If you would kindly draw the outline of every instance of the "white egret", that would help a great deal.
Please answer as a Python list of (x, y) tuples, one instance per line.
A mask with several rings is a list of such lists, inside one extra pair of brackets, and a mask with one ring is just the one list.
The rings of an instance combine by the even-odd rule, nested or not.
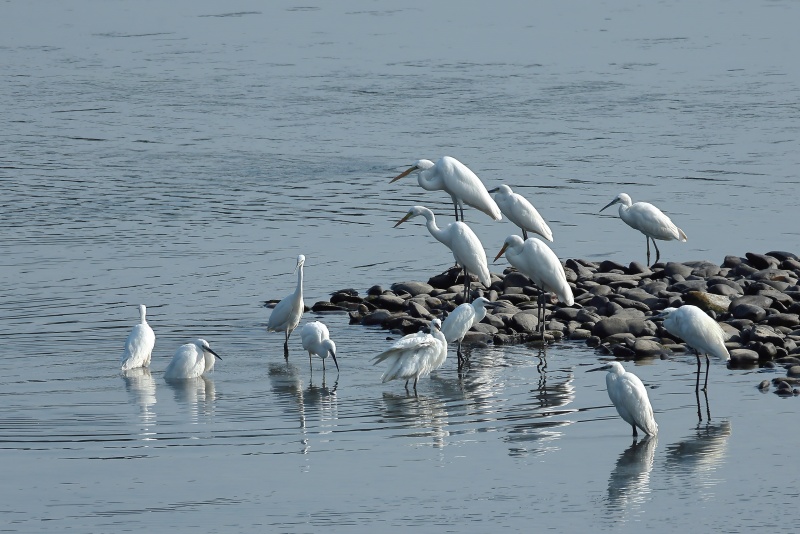
[(650, 436), (657, 434), (658, 428), (645, 386), (637, 376), (630, 372), (626, 372), (624, 368), (619, 362), (614, 361), (597, 368), (591, 369), (586, 372), (607, 370), (606, 381), (608, 394), (618, 413), (622, 419), (632, 426), (633, 436), (638, 436), (637, 427)]
[(464, 303), (456, 307), (445, 319), (441, 328), (442, 333), (448, 343), (457, 342), (457, 352), (459, 367), (464, 359), (462, 355), (461, 348), (462, 341), (466, 334), (474, 324), (479, 323), (486, 315), (487, 311), (485, 307), (492, 307), (496, 304), (483, 297), (478, 297), (471, 304)]
[(450, 194), (455, 210), (456, 221), (459, 221), (459, 207), (461, 211), (461, 220), (463, 220), (463, 204), (465, 203), (483, 212), (495, 220), (500, 220), (502, 216), (501, 211), (486, 189), (482, 181), (466, 166), (455, 158), (444, 156), (434, 163), (426, 159), (419, 160), (411, 167), (396, 177), (392, 179), (390, 183), (400, 179), (414, 172), (418, 172), (418, 182), (421, 187), (429, 191), (442, 190)]
[(285, 331), (284, 355), (288, 360), (288, 340), (292, 332), (298, 325), (304, 311), (303, 292), (303, 268), (305, 260), (305, 255), (298, 255), (295, 270), (297, 273), (297, 285), (295, 291), (280, 301), (273, 310), (268, 321), (267, 328), (268, 331)]
[(415, 216), (423, 216), (426, 220), (426, 225), (432, 236), (449, 248), (452, 252), (456, 263), (464, 269), (464, 300), (467, 301), (470, 289), (470, 273), (475, 274), (483, 285), (487, 288), (492, 284), (485, 251), (479, 239), (466, 223), (458, 221), (449, 224), (441, 230), (436, 224), (435, 217), (432, 211), (422, 206), (413, 206), (403, 218), (394, 225), (396, 227)]
[(176, 380), (196, 378), (213, 369), (215, 362), (215, 358), (222, 359), (216, 352), (211, 349), (207, 341), (203, 339), (197, 339), (192, 342), (180, 346), (176, 351), (165, 371), (164, 376), (165, 380)]
[(418, 379), (427, 375), (432, 371), (442, 366), (447, 356), (447, 341), (441, 331), (441, 321), (435, 317), (430, 324), (430, 335), (422, 332), (405, 336), (396, 342), (387, 350), (373, 358), (373, 366), (384, 361), (388, 361), (388, 367), (381, 377), (383, 383), (396, 379), (406, 379), (405, 387), (408, 392), (408, 381), (414, 377), (413, 388), (415, 392)]
[(725, 345), (725, 334), (719, 324), (701, 309), (692, 305), (684, 305), (679, 308), (667, 308), (655, 316), (654, 319), (663, 319), (663, 325), (667, 332), (684, 340), (695, 352), (697, 359), (697, 387), (699, 387), (699, 376), (701, 368), (700, 353), (705, 354), (706, 362), (706, 372), (703, 392), (707, 389), (709, 365), (709, 354), (713, 355), (726, 361), (730, 359), (730, 355)]
[(328, 328), (322, 322), (316, 321), (305, 323), (300, 333), (303, 348), (309, 353), (309, 361), (310, 367), (312, 354), (315, 354), (322, 359), (323, 369), (323, 373), (325, 370), (325, 359), (330, 353), (338, 371), (339, 371), (338, 363), (336, 357), (336, 347), (334, 342), (330, 339)]
[(155, 342), (155, 335), (152, 329), (146, 321), (146, 306), (142, 304), (139, 305), (140, 319), (140, 323), (134, 326), (126, 339), (124, 351), (122, 357), (122, 362), (121, 369), (124, 371), (141, 367), (148, 367), (151, 360), (151, 357)]
[(566, 279), (565, 271), (558, 258), (552, 250), (541, 240), (534, 238), (529, 238), (524, 241), (518, 235), (510, 235), (506, 239), (502, 248), (495, 258), (495, 262), (505, 253), (509, 263), (522, 273), (531, 278), (532, 282), (542, 290), (538, 299), (537, 318), (541, 324), (542, 334), (544, 336), (544, 325), (545, 311), (542, 306), (545, 298), (544, 292), (552, 291), (560, 301), (569, 306), (574, 305), (574, 298), (570, 287)]
[(632, 203), (630, 196), (621, 192), (615, 199), (599, 211), (602, 211), (619, 202), (619, 216), (626, 224), (646, 235), (647, 255), (647, 262), (650, 266), (650, 241), (652, 241), (656, 251), (656, 264), (660, 260), (660, 254), (655, 239), (668, 241), (672, 240), (687, 241), (687, 235), (672, 222), (670, 218), (652, 204), (645, 202)]
[(502, 185), (489, 191), (491, 193), (495, 193), (494, 198), (501, 211), (506, 218), (522, 229), (523, 239), (528, 239), (527, 230), (540, 235), (551, 243), (553, 240), (553, 235), (551, 230), (534, 206), (526, 199), (522, 196), (513, 192), (509, 186)]

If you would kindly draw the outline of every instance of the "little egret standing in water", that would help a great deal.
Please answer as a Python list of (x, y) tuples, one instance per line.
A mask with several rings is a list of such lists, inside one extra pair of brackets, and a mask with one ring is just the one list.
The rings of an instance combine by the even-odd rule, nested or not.
[(574, 305), (574, 298), (570, 287), (566, 279), (566, 274), (562, 265), (555, 253), (541, 240), (534, 238), (530, 238), (524, 241), (518, 235), (510, 235), (506, 239), (502, 248), (495, 258), (495, 262), (505, 253), (510, 264), (523, 274), (529, 277), (542, 291), (538, 299), (538, 311), (537, 315), (543, 336), (545, 315), (543, 305), (545, 298), (544, 292), (552, 291), (560, 301), (569, 306)]
[(297, 273), (297, 285), (295, 291), (280, 301), (273, 310), (268, 321), (267, 331), (285, 331), (284, 355), (288, 361), (288, 339), (292, 332), (298, 325), (304, 311), (303, 292), (303, 267), (305, 260), (305, 255), (298, 255), (295, 270)]
[(650, 241), (652, 241), (656, 251), (656, 264), (659, 260), (661, 254), (654, 239), (665, 240), (678, 240), (682, 242), (687, 242), (687, 235), (679, 228), (660, 210), (652, 204), (645, 202), (632, 203), (630, 196), (621, 192), (615, 199), (599, 211), (602, 211), (619, 202), (619, 216), (626, 224), (646, 235), (647, 255), (647, 262), (650, 266)]
[(482, 181), (467, 167), (455, 158), (445, 156), (440, 159), (435, 164), (427, 159), (418, 160), (414, 165), (396, 177), (392, 179), (390, 183), (400, 179), (414, 172), (418, 172), (418, 182), (421, 187), (429, 191), (442, 190), (450, 194), (455, 209), (456, 221), (459, 221), (459, 207), (461, 211), (461, 220), (463, 220), (463, 204), (465, 203), (483, 212), (495, 220), (500, 220), (502, 216), (499, 208), (486, 189)]
[(547, 240), (553, 242), (553, 236), (552, 231), (533, 205), (527, 199), (516, 193), (507, 185), (502, 185), (488, 192), (495, 193), (494, 198), (501, 211), (506, 217), (510, 221), (518, 226), (522, 231), (524, 240), (528, 238), (527, 232), (530, 231), (540, 235)]
[(336, 357), (336, 347), (334, 342), (330, 339), (328, 328), (322, 322), (314, 321), (305, 324), (300, 333), (303, 348), (309, 353), (309, 363), (311, 368), (311, 358), (314, 353), (322, 359), (323, 373), (325, 370), (325, 359), (330, 353), (338, 372), (339, 370), (338, 363)]
[(396, 342), (387, 350), (373, 358), (374, 365), (387, 360), (389, 366), (381, 378), (383, 383), (396, 379), (406, 379), (405, 387), (408, 392), (408, 382), (412, 377), (414, 381), (413, 388), (415, 392), (418, 379), (427, 375), (432, 371), (442, 366), (447, 356), (447, 342), (441, 331), (441, 321), (435, 317), (430, 324), (430, 335), (422, 332), (405, 336)]
[(607, 370), (606, 381), (608, 394), (618, 413), (622, 419), (632, 426), (633, 436), (638, 437), (637, 427), (650, 436), (657, 434), (658, 428), (645, 386), (635, 374), (625, 371), (624, 367), (618, 362), (615, 361), (601, 367), (589, 370), (588, 372), (595, 371)]
[(432, 236), (449, 248), (452, 252), (456, 263), (464, 269), (464, 300), (468, 301), (470, 286), (470, 273), (475, 274), (483, 285), (488, 288), (491, 284), (491, 280), (485, 251), (480, 241), (468, 225), (460, 221), (453, 222), (441, 229), (437, 226), (433, 212), (427, 208), (420, 206), (413, 206), (401, 220), (396, 223), (395, 227), (415, 216), (423, 216), (426, 220), (426, 225)]
[(141, 367), (148, 367), (151, 360), (152, 351), (155, 343), (155, 335), (152, 329), (146, 321), (146, 305), (139, 305), (140, 319), (140, 323), (134, 326), (126, 340), (122, 360), (122, 364), (121, 369), (124, 371)]
[(176, 351), (164, 374), (165, 380), (178, 380), (195, 378), (200, 376), (213, 369), (215, 362), (215, 358), (222, 359), (216, 352), (211, 349), (207, 341), (203, 339), (196, 339), (195, 341), (180, 346)]
[(730, 355), (725, 345), (725, 334), (719, 324), (701, 309), (692, 305), (685, 305), (678, 308), (667, 308), (653, 318), (658, 319), (663, 319), (663, 325), (667, 332), (684, 340), (695, 352), (697, 359), (697, 387), (699, 387), (699, 378), (701, 367), (700, 353), (704, 353), (706, 358), (706, 372), (703, 391), (707, 390), (709, 363), (708, 355), (710, 354), (726, 361), (730, 359)]
[(473, 325), (480, 322), (486, 315), (486, 306), (491, 307), (496, 305), (483, 297), (478, 297), (471, 304), (465, 303), (458, 306), (447, 316), (442, 325), (441, 331), (448, 343), (457, 342), (457, 351), (459, 368), (464, 360), (461, 350), (461, 345), (464, 337)]

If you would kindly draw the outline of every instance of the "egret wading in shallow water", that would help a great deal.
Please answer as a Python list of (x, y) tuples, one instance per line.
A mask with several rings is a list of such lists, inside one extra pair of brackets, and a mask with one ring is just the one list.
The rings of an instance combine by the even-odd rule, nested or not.
[(325, 360), (330, 353), (338, 372), (339, 370), (338, 363), (336, 357), (336, 347), (334, 342), (330, 339), (328, 328), (322, 322), (314, 321), (305, 324), (300, 332), (302, 345), (305, 350), (309, 352), (309, 364), (311, 368), (312, 353), (322, 358), (323, 372), (325, 371)]
[(285, 357), (288, 361), (288, 341), (291, 334), (298, 325), (304, 311), (303, 292), (303, 268), (305, 260), (305, 255), (298, 255), (295, 270), (297, 273), (297, 285), (295, 291), (280, 301), (273, 310), (268, 321), (267, 331), (285, 331), (285, 336), (284, 351)]
[(701, 369), (700, 353), (705, 354), (706, 362), (706, 372), (703, 391), (707, 390), (709, 366), (709, 353), (725, 361), (730, 360), (730, 355), (725, 345), (725, 335), (723, 330), (717, 322), (709, 316), (701, 309), (692, 305), (685, 305), (678, 308), (667, 308), (654, 317), (654, 319), (663, 319), (663, 325), (667, 332), (685, 341), (694, 351), (697, 358), (697, 377), (696, 388), (699, 388), (699, 377)]
[(122, 360), (121, 370), (126, 371), (132, 369), (149, 366), (150, 361), (155, 342), (155, 335), (152, 329), (146, 321), (146, 305), (139, 305), (140, 323), (133, 327), (126, 340)]
[(176, 351), (165, 371), (164, 376), (165, 380), (179, 380), (199, 377), (213, 369), (215, 362), (215, 358), (222, 359), (216, 352), (211, 349), (207, 341), (203, 339), (197, 339), (192, 342), (182, 345)]
[(679, 228), (660, 210), (652, 204), (645, 202), (632, 203), (630, 196), (621, 192), (615, 199), (600, 210), (600, 212), (619, 202), (619, 216), (626, 224), (646, 235), (647, 255), (647, 264), (650, 265), (650, 241), (652, 241), (656, 251), (656, 264), (660, 260), (660, 254), (655, 239), (668, 241), (672, 240), (687, 241), (687, 235)]
[(541, 327), (542, 336), (544, 336), (545, 326), (544, 322), (545, 312), (543, 305), (545, 298), (545, 292), (553, 292), (559, 301), (569, 306), (574, 305), (574, 297), (566, 278), (564, 269), (554, 252), (541, 240), (534, 238), (530, 238), (524, 241), (518, 235), (510, 235), (506, 239), (502, 248), (493, 261), (497, 261), (505, 252), (506, 257), (511, 265), (531, 279), (534, 285), (540, 288), (541, 292), (538, 298), (537, 318)]
[(471, 304), (464, 303), (456, 307), (445, 319), (441, 328), (442, 333), (448, 343), (457, 342), (457, 354), (459, 367), (461, 367), (464, 358), (461, 351), (462, 340), (473, 325), (480, 322), (486, 315), (487, 311), (485, 307), (495, 307), (494, 303), (483, 297), (478, 297)]
[(527, 199), (516, 193), (507, 185), (502, 185), (489, 191), (491, 193), (495, 193), (494, 198), (501, 211), (506, 218), (519, 227), (522, 231), (524, 240), (528, 238), (527, 232), (529, 231), (537, 234), (552, 243), (553, 239), (552, 231), (533, 205)]
[(464, 299), (467, 303), (470, 289), (470, 273), (475, 274), (483, 285), (487, 288), (492, 284), (485, 251), (479, 239), (467, 224), (459, 221), (453, 222), (441, 229), (437, 226), (433, 212), (427, 208), (420, 206), (413, 206), (403, 218), (394, 225), (396, 227), (415, 216), (423, 216), (426, 220), (426, 225), (431, 235), (446, 246), (452, 251), (456, 263), (464, 269)]
[(645, 386), (635, 374), (625, 371), (624, 367), (618, 362), (614, 361), (595, 369), (591, 369), (586, 372), (607, 370), (606, 381), (608, 394), (618, 413), (622, 419), (632, 426), (633, 436), (638, 437), (637, 427), (650, 436), (656, 435), (658, 428)]
[(391, 180), (392, 183), (414, 172), (418, 173), (418, 182), (421, 187), (429, 191), (442, 190), (450, 194), (454, 206), (456, 222), (459, 220), (459, 208), (463, 219), (463, 204), (465, 203), (483, 212), (495, 220), (500, 220), (502, 216), (499, 208), (486, 189), (482, 181), (467, 167), (455, 158), (444, 156), (435, 163), (426, 159), (419, 160), (407, 170)]
[(413, 387), (415, 394), (418, 379), (427, 375), (432, 371), (442, 366), (447, 356), (447, 341), (441, 331), (441, 321), (435, 317), (430, 324), (430, 335), (422, 332), (405, 336), (396, 342), (387, 350), (373, 358), (373, 365), (386, 361), (388, 362), (388, 367), (381, 377), (382, 383), (397, 379), (406, 379), (405, 388), (408, 392), (408, 382), (412, 377), (414, 381)]

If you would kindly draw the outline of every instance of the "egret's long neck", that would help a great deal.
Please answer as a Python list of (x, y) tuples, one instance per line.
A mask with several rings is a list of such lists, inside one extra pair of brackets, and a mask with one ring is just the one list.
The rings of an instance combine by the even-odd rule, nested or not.
[(144, 306), (140, 306), (140, 322), (141, 324), (145, 324), (146, 322), (146, 309)]
[(298, 300), (302, 301), (303, 295), (303, 265), (298, 266), (297, 284), (296, 293)]
[(444, 231), (437, 226), (434, 215), (432, 211), (425, 209), (422, 213), (426, 220), (426, 226), (432, 236), (441, 242), (446, 244), (444, 240)]
[(203, 352), (204, 362), (206, 371), (210, 370), (214, 367), (215, 361), (215, 356), (208, 351), (201, 349)]
[(479, 323), (481, 321), (485, 318), (487, 311), (481, 302), (478, 306), (473, 306), (475, 310), (475, 316), (473, 320), (473, 324)]
[(443, 180), (435, 171), (433, 167), (422, 170), (418, 173), (418, 184), (423, 188), (429, 191), (441, 190), (444, 189)]

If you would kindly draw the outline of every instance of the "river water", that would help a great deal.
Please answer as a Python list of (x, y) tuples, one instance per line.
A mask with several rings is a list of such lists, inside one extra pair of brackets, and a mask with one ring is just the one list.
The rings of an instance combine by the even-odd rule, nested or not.
[[(398, 382), (383, 384), (369, 359), (389, 346), (386, 331), (348, 325), (346, 315), (323, 316), (337, 344), (341, 373), (310, 366), (295, 335), (288, 364), (282, 357), (282, 335), (264, 331), (270, 312), (262, 303), (293, 291), (295, 257), (306, 254), (306, 303), (326, 299), (334, 290), (429, 278), (452, 264), (452, 257), (417, 221), (391, 228), (412, 204), (425, 204), (445, 219), (451, 211), (446, 195), (420, 190), (413, 178), (387, 183), (417, 159), (453, 155), (472, 167), (490, 188), (505, 182), (530, 198), (553, 229), (558, 257), (644, 262), (644, 239), (602, 207), (621, 191), (659, 205), (690, 236), (687, 243), (663, 242), (661, 259), (722, 261), (726, 254), (800, 249), (796, 204), (800, 158), (800, 71), (796, 57), (800, 5), (790, 0), (644, 3), (545, 2), (522, 5), (404, 2), (403, 6), (352, 0), (328, 4), (281, 2), (5, 2), (0, 5), (2, 226), (0, 402), (0, 525), (7, 532), (172, 530), (302, 532), (446, 531), (555, 530), (749, 531), (792, 523), (800, 486), (792, 473), (792, 446), (798, 442), (797, 400), (758, 392), (755, 384), (778, 371), (732, 371), (713, 361), (708, 398), (694, 396), (694, 359), (682, 356), (635, 366), (648, 387), (660, 429), (657, 439), (631, 444), (629, 429), (610, 406), (601, 373), (584, 373), (600, 361), (584, 344), (567, 342), (540, 352), (524, 346), (475, 349), (470, 370), (458, 375), (453, 357), (411, 397)], [(223, 357), (211, 375), (178, 388), (164, 382), (162, 373), (177, 345), (204, 336)], [(142, 302), (158, 338), (150, 371), (121, 376), (118, 357)], [(468, 208), (467, 217), (492, 258), (514, 228)]]

